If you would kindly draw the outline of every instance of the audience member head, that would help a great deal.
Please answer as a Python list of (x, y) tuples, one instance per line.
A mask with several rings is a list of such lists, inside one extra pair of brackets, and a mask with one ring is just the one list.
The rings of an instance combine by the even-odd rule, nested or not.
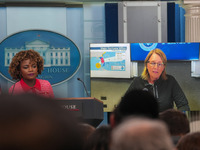
[(140, 116), (152, 118), (158, 118), (159, 112), (158, 107), (158, 103), (156, 99), (152, 94), (147, 91), (139, 90), (133, 90), (131, 91), (130, 91), (124, 95), (116, 108), (115, 108), (110, 117), (110, 123), (112, 127), (116, 126), (117, 125), (123, 121), (126, 117), (133, 116)]
[(185, 113), (182, 112), (178, 110), (173, 109), (169, 109), (160, 113), (159, 114), (159, 118), (166, 123), (169, 129), (171, 135), (183, 135), (189, 133), (190, 131), (189, 121)]
[(180, 137), (190, 132), (190, 128), (189, 121), (186, 115), (182, 112), (178, 110), (173, 109), (169, 109), (169, 110), (164, 111), (159, 114), (159, 118), (167, 124), (169, 131), (173, 139), (175, 145), (178, 141)]
[(68, 111), (55, 103), (55, 100), (37, 96), (35, 95), (24, 94), (22, 95), (0, 95), (0, 149), (7, 150), (62, 150), (66, 149), (75, 150), (81, 150), (82, 146), (82, 141), (80, 140), (79, 131), (75, 117), (71, 116)]
[(96, 129), (96, 128), (89, 124), (85, 123), (80, 123), (78, 126), (80, 130), (80, 133), (83, 138), (83, 140), (84, 144), (85, 144), (90, 136)]
[(200, 132), (191, 132), (193, 133), (189, 133), (182, 137), (181, 138), (178, 143), (177, 146), (177, 150), (200, 150)]
[(172, 150), (174, 147), (172, 143), (171, 139), (166, 126), (163, 122), (157, 120), (141, 118), (129, 118), (112, 130), (111, 141), (111, 145), (110, 150)]
[(85, 150), (109, 150), (110, 143), (111, 139), (111, 130), (112, 128), (108, 125), (102, 125), (96, 129), (91, 135), (88, 139), (87, 143), (85, 147)]

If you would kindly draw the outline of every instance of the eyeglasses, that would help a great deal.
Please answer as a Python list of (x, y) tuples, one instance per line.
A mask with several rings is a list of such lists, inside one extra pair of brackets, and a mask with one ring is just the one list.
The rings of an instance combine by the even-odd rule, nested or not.
[(152, 68), (153, 67), (157, 64), (157, 67), (160, 68), (164, 66), (164, 64), (162, 63), (149, 62), (148, 62)]

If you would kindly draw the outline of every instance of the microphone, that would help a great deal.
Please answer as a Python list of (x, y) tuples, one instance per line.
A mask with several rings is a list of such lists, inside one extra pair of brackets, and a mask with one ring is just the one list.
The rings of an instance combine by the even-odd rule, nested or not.
[(84, 82), (79, 78), (76, 79), (81, 82), (82, 82), (83, 85), (86, 93), (88, 97), (90, 97), (88, 93), (87, 89)]

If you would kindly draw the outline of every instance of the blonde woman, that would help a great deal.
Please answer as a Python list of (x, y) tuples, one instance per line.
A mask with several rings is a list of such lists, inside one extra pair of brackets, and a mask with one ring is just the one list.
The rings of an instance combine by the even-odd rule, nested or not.
[(175, 103), (178, 109), (182, 111), (188, 111), (190, 110), (187, 99), (181, 88), (176, 80), (173, 76), (166, 74), (166, 69), (167, 60), (166, 56), (162, 50), (158, 49), (153, 49), (155, 50), (150, 51), (147, 56), (144, 62), (144, 69), (140, 77), (138, 77), (134, 78), (130, 86), (127, 91), (128, 92), (132, 90), (133, 89), (140, 89), (145, 90), (150, 92), (157, 98), (159, 105), (159, 111), (161, 112), (168, 109), (174, 108), (174, 103)]

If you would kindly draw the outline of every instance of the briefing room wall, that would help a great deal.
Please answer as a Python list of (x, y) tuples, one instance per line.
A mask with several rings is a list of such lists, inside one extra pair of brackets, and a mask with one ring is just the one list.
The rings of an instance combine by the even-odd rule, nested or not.
[[(65, 36), (74, 42), (79, 49), (82, 59), (80, 66), (76, 73), (73, 77), (68, 80), (61, 83), (53, 87), (54, 93), (56, 97), (82, 97), (87, 96), (84, 90), (82, 82), (77, 81), (78, 77), (82, 79), (85, 83), (89, 92), (90, 92), (90, 85), (89, 66), (85, 64), (85, 60), (89, 58), (85, 54), (83, 39), (83, 35), (84, 31), (83, 24), (83, 7), (72, 7), (68, 8), (64, 7), (23, 7), (17, 6), (19, 7), (0, 7), (0, 32), (1, 30), (0, 39), (2, 42), (6, 37), (19, 32), (29, 30), (45, 30), (54, 32)], [(14, 83), (7, 81), (4, 77), (0, 76), (0, 81), (3, 92), (7, 92), (9, 87)], [(88, 49), (85, 50), (88, 51)]]
[[(105, 42), (105, 31), (104, 16), (103, 18), (104, 12), (104, 3), (89, 3), (83, 4), (83, 8), (78, 8), (75, 9), (71, 8), (66, 10), (69, 11), (66, 16), (70, 24), (67, 24), (66, 35), (74, 41), (82, 51), (82, 54), (86, 56), (84, 59), (88, 61), (86, 62), (88, 63), (82, 64), (85, 68), (89, 67), (89, 59), (88, 52), (89, 43), (101, 43)], [(91, 96), (102, 100), (107, 107), (103, 110), (108, 111), (112, 110), (113, 106), (116, 105), (120, 98), (128, 87), (132, 79), (91, 79)], [(198, 78), (192, 78), (190, 75), (191, 69), (190, 62), (169, 62), (167, 66), (167, 70), (169, 74), (173, 74), (176, 78), (180, 84), (189, 100), (190, 105), (193, 110), (199, 110), (199, 102), (198, 98), (200, 95), (198, 90), (199, 88), (200, 82)], [(0, 40), (4, 39), (7, 35), (7, 24), (6, 22), (7, 18), (6, 14), (7, 14), (7, 7), (0, 7)], [(82, 92), (85, 94), (84, 90), (81, 84), (75, 80), (72, 83), (75, 92), (78, 93), (77, 89), (81, 88)], [(90, 72), (85, 71), (83, 76), (81, 72), (78, 72), (76, 77), (82, 77), (85, 81)], [(92, 36), (85, 36), (88, 32), (91, 33), (91, 26), (86, 26), (91, 23), (93, 27), (97, 24), (100, 24), (99, 28), (93, 28), (92, 29)], [(59, 89), (54, 91), (66, 92), (67, 85), (57, 88)], [(1, 83), (5, 84), (7, 89), (11, 85), (7, 83), (1, 77), (0, 79)], [(143, 67), (143, 63), (139, 61), (138, 65), (139, 71), (139, 75)], [(90, 15), (94, 14), (98, 15), (101, 14), (101, 19), (95, 19), (96, 15), (92, 16)], [(90, 91), (90, 84), (88, 87), (89, 82), (86, 82), (89, 93)], [(70, 18), (80, 20), (76, 24), (76, 20), (70, 20)], [(101, 36), (97, 37), (98, 33), (101, 33)], [(16, 27), (13, 23), (11, 27)], [(77, 93), (77, 98), (79, 95)], [(77, 83), (78, 85), (74, 85)]]
[[(122, 2), (115, 4), (107, 4), (106, 8), (106, 15), (111, 15), (106, 18), (106, 37), (106, 41), (114, 43), (117, 42), (121, 43), (150, 42), (156, 42), (160, 40), (163, 42), (167, 42), (167, 1), (161, 4), (156, 2), (144, 2), (137, 1), (133, 2)], [(120, 99), (128, 88), (132, 79), (125, 79), (119, 78), (121, 79), (113, 78), (108, 79), (98, 78), (91, 78), (91, 94), (104, 102), (104, 110), (110, 112), (116, 106)], [(157, 21), (157, 17), (162, 17), (162, 21)], [(117, 24), (113, 24), (108, 20), (112, 20), (112, 22), (118, 22)], [(117, 32), (113, 29), (117, 28), (114, 26), (117, 26), (118, 30)], [(118, 35), (118, 41), (115, 40), (117, 35)], [(116, 11), (116, 8), (118, 13), (112, 13)], [(110, 30), (107, 31), (107, 29), (112, 29)]]
[[(176, 78), (183, 90), (185, 94), (188, 99), (191, 110), (200, 110), (200, 102), (199, 100), (200, 94), (199, 90), (200, 86), (200, 79), (191, 77), (191, 61), (168, 61), (167, 68), (167, 73), (172, 75)], [(91, 78), (91, 95), (103, 101), (105, 105), (104, 111), (111, 111), (114, 107), (119, 101), (122, 96), (129, 86), (132, 79), (120, 79), (114, 78), (110, 79), (100, 78)], [(175, 42), (179, 42), (183, 41), (185, 33), (184, 28), (184, 10), (177, 4), (172, 2), (164, 4), (164, 8), (165, 12), (163, 10), (163, 16), (166, 16), (165, 21), (167, 25), (162, 26), (162, 32), (161, 32), (164, 37), (162, 42), (168, 42), (166, 41)], [(157, 42), (159, 41), (150, 41), (153, 39), (157, 39), (157, 37), (145, 39), (145, 36), (141, 39), (139, 34), (132, 34), (134, 39), (133, 41), (129, 38), (128, 42)], [(120, 29), (118, 31), (119, 36), (119, 40), (124, 36), (122, 31), (124, 26), (120, 26), (120, 21), (123, 25), (125, 20), (122, 20), (118, 17), (119, 25), (118, 23)], [(140, 26), (130, 26), (139, 30), (143, 27), (144, 23), (149, 29), (151, 35), (151, 27), (148, 23), (143, 20), (143, 24)], [(173, 13), (177, 16), (172, 17), (169, 17), (167, 13), (167, 9), (174, 9)], [(138, 74), (141, 74), (143, 67), (143, 62), (138, 62)], [(123, 15), (118, 12), (118, 16), (124, 16)], [(112, 39), (110, 36), (109, 38), (110, 42)], [(168, 21), (171, 25), (169, 28)], [(177, 21), (179, 21), (179, 25), (177, 25)], [(117, 34), (113, 32), (113, 36)], [(141, 35), (145, 35), (142, 31)], [(169, 18), (173, 19), (169, 21)], [(179, 13), (177, 15), (177, 10)], [(154, 33), (152, 35), (156, 36)], [(112, 35), (111, 33), (108, 35)], [(145, 10), (148, 11), (148, 9)], [(113, 24), (110, 25), (113, 26)]]

